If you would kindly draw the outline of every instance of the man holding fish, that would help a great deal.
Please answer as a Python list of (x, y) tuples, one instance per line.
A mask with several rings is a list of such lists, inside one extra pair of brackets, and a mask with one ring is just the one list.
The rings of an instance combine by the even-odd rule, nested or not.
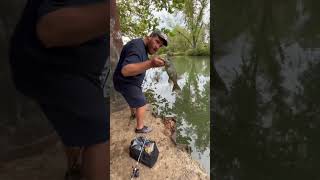
[(148, 133), (152, 131), (152, 128), (144, 125), (144, 118), (146, 110), (146, 99), (142, 91), (142, 83), (144, 79), (146, 71), (151, 68), (160, 67), (165, 66), (165, 60), (158, 56), (154, 56), (149, 59), (148, 54), (152, 55), (156, 53), (163, 45), (166, 46), (168, 45), (168, 37), (163, 33), (159, 31), (153, 31), (150, 35), (143, 38), (134, 39), (128, 42), (123, 48), (121, 52), (120, 58), (114, 73), (113, 80), (114, 86), (116, 90), (122, 94), (131, 109), (131, 117), (135, 116), (137, 121), (136, 126), (135, 133)]

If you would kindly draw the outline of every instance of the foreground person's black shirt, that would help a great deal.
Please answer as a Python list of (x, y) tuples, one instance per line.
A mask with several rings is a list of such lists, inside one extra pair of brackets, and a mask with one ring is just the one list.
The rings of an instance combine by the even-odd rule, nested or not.
[[(37, 36), (36, 31), (36, 23), (43, 15), (63, 7), (68, 7), (96, 3), (104, 0), (29, 0), (23, 12), (22, 17), (17, 25), (11, 40), (10, 53), (10, 60), (12, 71), (14, 81), (18, 90), (29, 96), (36, 96), (42, 98), (46, 95), (43, 92), (54, 90), (48, 85), (48, 82), (60, 81), (61, 79), (66, 77), (71, 78), (86, 78), (87, 80), (100, 86), (99, 76), (100, 76), (107, 59), (108, 51), (109, 50), (107, 36), (97, 38), (84, 43), (80, 45), (64, 47), (45, 48)], [(55, 86), (60, 84), (55, 82)]]

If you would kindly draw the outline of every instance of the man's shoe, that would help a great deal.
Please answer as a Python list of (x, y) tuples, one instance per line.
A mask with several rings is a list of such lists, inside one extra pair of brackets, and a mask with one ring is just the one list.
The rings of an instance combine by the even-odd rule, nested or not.
[(136, 129), (135, 132), (138, 133), (148, 133), (152, 131), (153, 129), (150, 127), (145, 126), (141, 129)]

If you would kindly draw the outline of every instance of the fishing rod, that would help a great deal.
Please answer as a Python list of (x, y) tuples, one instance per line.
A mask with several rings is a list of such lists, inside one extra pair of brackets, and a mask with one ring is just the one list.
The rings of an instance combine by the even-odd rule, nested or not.
[(136, 164), (133, 168), (133, 170), (130, 180), (133, 180), (131, 179), (139, 177), (139, 166), (138, 168), (139, 163), (142, 153), (144, 150), (145, 143), (147, 139), (148, 138), (141, 136), (145, 139), (144, 140), (140, 153)]

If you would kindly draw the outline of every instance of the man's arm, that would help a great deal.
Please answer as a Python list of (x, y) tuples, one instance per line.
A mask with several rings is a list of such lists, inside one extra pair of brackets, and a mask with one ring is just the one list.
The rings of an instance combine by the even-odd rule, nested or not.
[(140, 74), (149, 69), (153, 67), (159, 67), (164, 65), (164, 61), (160, 58), (158, 57), (154, 57), (150, 60), (149, 60), (139, 63), (134, 63), (125, 65), (121, 70), (122, 75), (126, 77), (129, 76), (134, 76)]
[(80, 44), (105, 34), (108, 32), (109, 6), (108, 0), (104, 2), (90, 5), (85, 5), (74, 7), (67, 7), (56, 10), (45, 15), (40, 18), (37, 24), (37, 34), (39, 39), (41, 40), (45, 47), (69, 46), (73, 45)]

